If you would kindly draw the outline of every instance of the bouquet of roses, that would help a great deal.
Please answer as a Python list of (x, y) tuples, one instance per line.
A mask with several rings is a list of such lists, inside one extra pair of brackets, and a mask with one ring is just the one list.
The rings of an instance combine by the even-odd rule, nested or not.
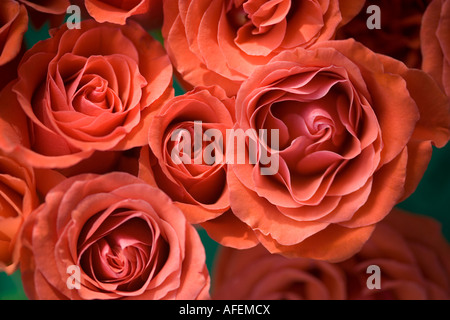
[[(424, 177), (433, 153), (450, 140), (450, 1), (278, 0), (201, 0), (83, 1), (55, 0), (42, 1), (4, 0), (0, 2), (0, 180), (0, 270), (10, 275), (18, 271), (28, 299), (450, 299), (450, 247), (436, 219), (404, 211), (397, 206), (411, 197)], [(49, 36), (31, 46), (24, 41), (30, 31), (50, 25)], [(205, 241), (214, 241), (220, 247), (212, 269), (205, 261), (215, 254), (205, 250)]]

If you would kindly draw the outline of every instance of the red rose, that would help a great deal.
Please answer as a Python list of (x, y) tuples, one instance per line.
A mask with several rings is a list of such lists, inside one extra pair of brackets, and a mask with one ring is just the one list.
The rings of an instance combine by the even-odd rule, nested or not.
[[(278, 300), (282, 299), (295, 300), (349, 300), (370, 299), (379, 300), (386, 299), (395, 300), (450, 299), (450, 246), (442, 234), (438, 222), (431, 218), (407, 213), (395, 209), (387, 218), (378, 224), (371, 238), (357, 254), (348, 260), (337, 264), (305, 258), (295, 258), (289, 259), (280, 255), (268, 253), (264, 248), (260, 246), (247, 250), (238, 250), (227, 248), (220, 248), (214, 272), (214, 290), (211, 297), (216, 300)], [(375, 275), (370, 266), (379, 267), (380, 278), (376, 281), (368, 278)], [(377, 282), (381, 287), (369, 289), (368, 282), (371, 287)]]
[[(450, 137), (450, 119), (449, 102), (431, 78), (422, 71), (408, 68), (400, 62), (382, 55), (378, 55), (353, 40), (321, 42), (309, 50), (300, 48), (279, 55), (266, 65), (258, 68), (242, 86), (236, 99), (236, 116), (238, 125), (243, 131), (252, 130), (256, 133), (249, 139), (264, 146), (263, 151), (278, 160), (271, 176), (262, 173), (270, 164), (234, 164), (228, 171), (231, 207), (235, 215), (252, 229), (261, 243), (273, 253), (336, 261), (345, 259), (356, 253), (370, 236), (376, 223), (382, 220), (396, 204), (414, 191), (430, 160), (433, 145), (443, 147)], [(277, 143), (258, 134), (262, 130), (278, 130), (279, 136)]]
[(263, 65), (280, 52), (297, 47), (308, 47), (317, 42), (332, 39), (338, 27), (346, 23), (357, 14), (363, 5), (364, 1), (321, 0), (305, 1), (278, 0), (264, 1), (257, 0), (217, 1), (203, 0), (199, 1), (164, 0), (164, 23), (162, 29), (166, 47), (176, 70), (179, 74), (182, 82), (187, 89), (200, 85), (211, 85), (220, 84), (230, 96), (235, 95), (241, 83), (252, 73), (256, 66)]
[[(81, 175), (67, 179), (48, 192), (44, 203), (29, 216), (23, 228), (21, 258), (21, 272), (25, 293), (31, 299), (208, 299), (209, 277), (205, 262), (205, 252), (196, 230), (188, 224), (182, 213), (163, 192), (126, 173), (111, 173), (103, 175)], [(72, 274), (77, 268), (80, 272)], [(78, 275), (78, 279), (69, 277)], [(79, 288), (74, 286), (79, 282)]]
[(18, 70), (18, 79), (0, 93), (2, 104), (0, 111), (0, 147), (20, 158), (30, 165), (37, 167), (58, 168), (68, 168), (90, 157), (97, 151), (124, 151), (147, 144), (147, 132), (153, 115), (165, 100), (173, 96), (172, 79), (172, 69), (169, 59), (161, 45), (137, 24), (131, 22), (125, 26), (99, 24), (93, 21), (83, 21), (81, 29), (68, 30), (66, 25), (54, 32), (51, 38), (40, 42), (25, 53)]
[(423, 58), (423, 62), (422, 66), (423, 70), (429, 73), (441, 86), (449, 97), (450, 95), (450, 34), (450, 1), (446, 0), (435, 0), (431, 2), (424, 15), (422, 23), (421, 36), (421, 42)]

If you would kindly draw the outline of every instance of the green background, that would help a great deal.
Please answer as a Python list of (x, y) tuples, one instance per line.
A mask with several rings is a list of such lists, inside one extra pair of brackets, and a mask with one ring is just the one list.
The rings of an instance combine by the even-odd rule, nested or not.
[[(450, 144), (441, 149), (435, 149), (429, 166), (422, 180), (415, 193), (409, 198), (398, 206), (412, 212), (430, 216), (441, 222), (443, 232), (447, 239), (450, 240), (450, 211), (449, 207), (450, 201)], [(28, 299), (23, 291), (19, 271), (10, 276), (0, 271), (0, 300), (15, 300)], [(206, 262), (210, 272), (213, 270), (213, 265), (216, 252), (219, 245), (208, 237), (208, 235), (203, 230), (199, 230), (200, 236), (205, 246), (207, 260)], [(48, 27), (45, 26), (39, 30), (35, 30), (31, 25), (25, 36), (25, 40), (27, 48), (31, 47), (38, 41), (49, 37), (48, 31)], [(175, 83), (174, 86), (177, 95), (183, 94), (183, 90)], [(161, 35), (157, 32), (152, 32), (153, 36), (161, 41)]]

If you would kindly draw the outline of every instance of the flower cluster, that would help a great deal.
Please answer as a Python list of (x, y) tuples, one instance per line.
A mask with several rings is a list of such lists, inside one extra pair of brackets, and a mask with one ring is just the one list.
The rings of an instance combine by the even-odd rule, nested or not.
[[(373, 30), (366, 21), (369, 2), (338, 0), (177, 0), (107, 1), (102, 0), (44, 1), (9, 0), (0, 2), (0, 244), (0, 270), (9, 274), (20, 271), (27, 298), (37, 299), (450, 299), (450, 248), (435, 220), (401, 211), (395, 207), (414, 193), (427, 169), (434, 149), (444, 147), (450, 139), (450, 23), (450, 0), (408, 1), (407, 5), (380, 0), (382, 30)], [(212, 278), (206, 264), (206, 253), (197, 229), (203, 229), (221, 248)], [(50, 37), (28, 48), (23, 42), (30, 18), (36, 27), (50, 21)], [(383, 269), (382, 288), (372, 292), (366, 283), (368, 265)], [(68, 6), (80, 9), (64, 23)], [(77, 27), (68, 23), (71, 18), (80, 19)]]

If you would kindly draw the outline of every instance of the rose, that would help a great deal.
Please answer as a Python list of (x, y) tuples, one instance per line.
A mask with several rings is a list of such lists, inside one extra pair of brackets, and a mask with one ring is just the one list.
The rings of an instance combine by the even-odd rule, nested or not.
[(423, 70), (429, 73), (441, 86), (449, 97), (450, 95), (450, 78), (449, 74), (450, 70), (450, 45), (448, 40), (450, 27), (450, 1), (446, 0), (435, 0), (431, 2), (426, 11), (423, 18), (421, 32), (421, 46), (423, 57), (423, 62), (422, 66)]
[[(205, 252), (196, 230), (188, 224), (182, 213), (163, 192), (150, 186), (132, 175), (117, 172), (101, 175), (86, 174), (66, 179), (51, 190), (47, 195), (44, 203), (28, 217), (23, 228), (21, 258), (21, 272), (25, 292), (30, 299), (204, 299), (209, 297), (209, 277), (205, 262)], [(79, 268), (79, 289), (69, 289), (68, 283), (71, 275), (67, 270), (74, 265)]]
[(192, 91), (180, 96), (174, 97), (164, 105), (154, 119), (149, 131), (149, 145), (142, 148), (140, 160), (140, 169), (139, 176), (167, 193), (171, 198), (183, 211), (190, 223), (199, 223), (216, 218), (229, 209), (229, 197), (226, 179), (226, 130), (232, 128), (234, 124), (234, 98), (228, 98), (223, 90), (219, 87), (198, 87)]
[(23, 164), (0, 151), (0, 215), (0, 271), (4, 271), (11, 275), (16, 270), (19, 260), (20, 241), (18, 234), (23, 222), (28, 215), (38, 206), (39, 202), (36, 190), (36, 181), (34, 172), (32, 168)]
[(88, 13), (98, 22), (109, 22), (123, 25), (126, 24), (127, 19), (131, 17), (138, 17), (144, 19), (141, 21), (151, 20), (144, 24), (154, 27), (162, 23), (162, 0), (132, 0), (120, 1), (90, 0), (78, 0), (74, 3), (79, 4), (83, 2)]
[(0, 125), (0, 147), (22, 159), (28, 164), (36, 167), (59, 168), (68, 168), (90, 157), (97, 151), (123, 151), (146, 144), (148, 129), (152, 116), (166, 99), (173, 95), (173, 89), (171, 85), (172, 69), (169, 59), (161, 45), (136, 23), (131, 22), (125, 26), (99, 24), (94, 21), (83, 21), (80, 30), (68, 30), (65, 24), (51, 38), (40, 42), (25, 53), (18, 70), (18, 80), (1, 92)]
[(213, 239), (222, 244), (242, 248), (254, 246), (257, 242), (252, 230), (235, 218), (230, 209), (228, 188), (226, 179), (227, 163), (227, 132), (234, 127), (234, 111), (235, 103), (234, 98), (227, 97), (223, 89), (217, 86), (209, 87), (199, 87), (181, 96), (175, 97), (166, 103), (155, 117), (149, 131), (149, 145), (142, 148), (139, 160), (139, 177), (148, 183), (165, 191), (183, 212), (190, 223), (201, 225)]
[(342, 39), (353, 38), (362, 43), (370, 49), (380, 54), (385, 54), (402, 61), (410, 68), (420, 68), (422, 59), (420, 49), (421, 44), (420, 33), (422, 17), (428, 4), (432, 0), (400, 0), (396, 1), (382, 0), (368, 3), (367, 7), (371, 4), (377, 5), (380, 9), (380, 29), (368, 29), (367, 24), (370, 14), (364, 9), (350, 22), (337, 31), (336, 39)]
[[(430, 160), (433, 145), (441, 147), (448, 143), (450, 120), (449, 101), (428, 75), (421, 71), (407, 68), (404, 64), (386, 56), (376, 54), (353, 40), (321, 42), (308, 50), (300, 48), (280, 54), (265, 66), (259, 67), (241, 87), (236, 100), (237, 125), (244, 130), (254, 129), (256, 134), (261, 129), (279, 130), (279, 148), (265, 147), (266, 153), (279, 156), (279, 170), (273, 175), (260, 175), (262, 164), (231, 165), (228, 174), (231, 207), (236, 217), (253, 229), (260, 242), (273, 253), (336, 261), (346, 259), (358, 251), (369, 237), (376, 223), (382, 220), (398, 202), (410, 195), (416, 188)], [(259, 142), (264, 138), (255, 134), (252, 140)]]
[(11, 1), (2, 1), (0, 4), (0, 12), (2, 12), (2, 20), (0, 20), (0, 66), (2, 66), (14, 59), (18, 54), (22, 45), (23, 36), (28, 27), (28, 18), (26, 8), (15, 1), (9, 0)]
[(230, 96), (235, 95), (240, 85), (252, 72), (256, 66), (265, 64), (277, 54), (285, 50), (297, 47), (308, 47), (317, 42), (332, 39), (338, 27), (346, 23), (357, 14), (364, 4), (362, 0), (354, 1), (324, 0), (302, 1), (281, 0), (261, 1), (257, 0), (239, 1), (224, 0), (212, 2), (208, 0), (198, 1), (188, 1), (170, 0), (164, 2), (164, 22), (162, 30), (166, 47), (182, 84), (189, 90), (195, 86), (220, 84)]
[[(289, 259), (276, 254), (270, 254), (261, 246), (246, 250), (238, 250), (227, 248), (220, 248), (214, 272), (214, 290), (211, 298), (218, 300), (277, 300), (281, 299), (298, 300), (326, 300), (393, 299), (397, 300), (450, 299), (450, 246), (441, 233), (439, 222), (431, 218), (404, 212), (395, 209), (388, 217), (377, 225), (372, 237), (356, 255), (348, 260), (337, 264), (305, 258), (295, 258)], [(366, 272), (371, 265), (379, 266), (380, 270), (379, 289), (368, 290), (367, 283), (373, 283), (368, 278), (376, 275)]]

